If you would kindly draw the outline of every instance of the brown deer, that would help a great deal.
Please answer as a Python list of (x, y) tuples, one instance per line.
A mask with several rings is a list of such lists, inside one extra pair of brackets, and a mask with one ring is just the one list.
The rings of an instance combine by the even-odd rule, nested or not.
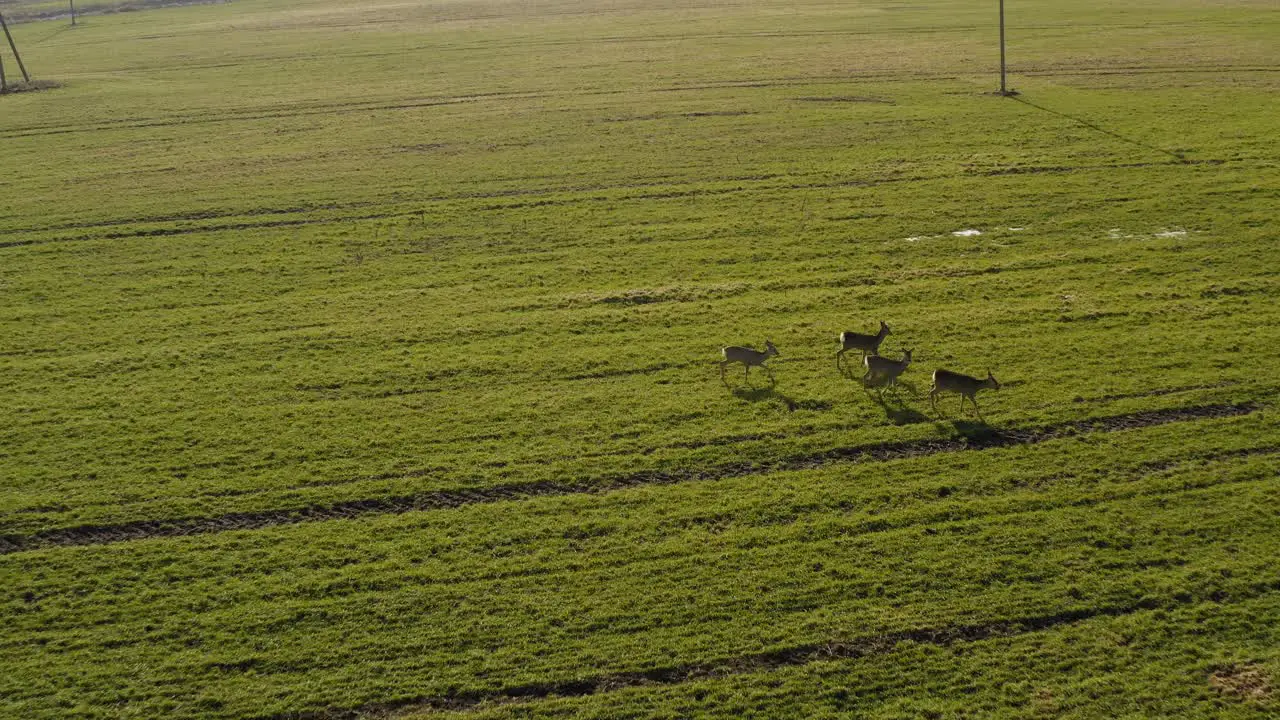
[(901, 360), (893, 360), (889, 358), (877, 355), (869, 355), (863, 358), (867, 371), (863, 378), (864, 385), (869, 385), (873, 383), (878, 383), (896, 388), (898, 378), (907, 368), (911, 364), (913, 351), (908, 349)]
[(1000, 385), (989, 369), (987, 378), (982, 380), (962, 374), (943, 369), (934, 370), (932, 377), (933, 381), (929, 395), (931, 407), (937, 412), (936, 401), (937, 395), (944, 392), (954, 392), (961, 395), (960, 409), (963, 413), (964, 402), (967, 398), (973, 404), (979, 420), (983, 420), (976, 401), (976, 393), (983, 389), (999, 390)]
[(840, 340), (842, 347), (836, 355), (838, 369), (844, 353), (850, 350), (862, 350), (864, 360), (869, 355), (878, 355), (878, 348), (886, 337), (891, 334), (889, 326), (881, 320), (879, 332), (874, 335), (861, 334), (847, 331), (841, 333)]
[(758, 366), (765, 370), (768, 374), (771, 382), (775, 382), (772, 370), (764, 364), (769, 358), (780, 355), (771, 341), (766, 340), (764, 351), (758, 351), (750, 347), (734, 346), (727, 346), (722, 349), (724, 359), (720, 364), (720, 375), (723, 383), (725, 379), (725, 368), (731, 363), (741, 363), (744, 367), (744, 379), (749, 380), (749, 371), (752, 366)]

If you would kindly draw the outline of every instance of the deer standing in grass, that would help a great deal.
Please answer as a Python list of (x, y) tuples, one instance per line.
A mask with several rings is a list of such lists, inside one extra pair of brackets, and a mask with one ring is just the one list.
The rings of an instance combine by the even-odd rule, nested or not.
[(846, 331), (841, 333), (840, 340), (842, 347), (836, 355), (838, 369), (844, 353), (850, 350), (862, 350), (864, 362), (867, 355), (878, 355), (879, 346), (890, 333), (890, 327), (881, 320), (879, 332), (874, 335), (862, 334)]
[(867, 371), (863, 377), (864, 386), (876, 383), (883, 385), (887, 385), (896, 389), (898, 377), (905, 371), (912, 361), (912, 350), (908, 349), (901, 360), (893, 360), (889, 358), (877, 355), (866, 355), (863, 360)]
[(721, 349), (724, 359), (720, 364), (720, 373), (722, 382), (725, 382), (725, 368), (731, 363), (741, 363), (744, 367), (744, 379), (749, 380), (749, 371), (752, 366), (758, 366), (765, 370), (769, 377), (771, 382), (775, 382), (772, 370), (764, 364), (769, 358), (779, 355), (777, 349), (770, 341), (766, 340), (764, 351), (758, 351), (750, 347), (734, 346), (728, 346)]
[(963, 412), (965, 398), (969, 400), (973, 405), (980, 421), (982, 417), (976, 401), (976, 393), (983, 389), (999, 390), (1000, 385), (989, 369), (987, 378), (980, 380), (973, 377), (943, 369), (934, 370), (932, 378), (933, 382), (929, 395), (931, 407), (937, 412), (936, 397), (943, 392), (953, 392), (961, 394), (960, 411)]

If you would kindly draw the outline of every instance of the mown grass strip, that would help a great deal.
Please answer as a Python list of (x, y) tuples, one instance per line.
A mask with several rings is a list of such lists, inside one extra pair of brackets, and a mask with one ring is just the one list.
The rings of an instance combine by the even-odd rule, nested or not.
[(956, 437), (845, 447), (787, 457), (771, 463), (747, 462), (680, 471), (646, 471), (592, 481), (513, 483), (483, 488), (440, 491), (407, 496), (362, 499), (301, 508), (225, 514), (213, 517), (57, 528), (32, 534), (0, 537), (0, 555), (44, 547), (106, 544), (125, 541), (262, 528), (279, 525), (452, 508), (468, 505), (550, 496), (606, 492), (639, 486), (715, 480), (758, 473), (810, 469), (834, 462), (878, 462), (945, 453), (1033, 444), (1086, 432), (1113, 432), (1175, 423), (1247, 415), (1260, 409), (1255, 403), (1204, 405), (1139, 412), (1052, 424), (1036, 428), (1003, 430), (984, 425), (960, 426), (965, 434)]
[(498, 692), (459, 692), (455, 694), (373, 703), (358, 707), (292, 712), (261, 716), (262, 720), (354, 720), (367, 717), (384, 717), (413, 712), (469, 710), (484, 705), (537, 700), (552, 697), (582, 697), (642, 686), (675, 685), (697, 680), (768, 671), (831, 660), (850, 660), (892, 653), (900, 643), (908, 642), (942, 647), (1000, 637), (1014, 637), (1045, 631), (1102, 617), (1121, 617), (1144, 611), (1169, 610), (1205, 603), (1239, 602), (1265, 596), (1280, 589), (1280, 579), (1254, 583), (1229, 597), (1217, 591), (1201, 596), (1183, 592), (1161, 598), (1143, 597), (1133, 602), (1066, 609), (1056, 612), (974, 624), (922, 628), (787, 647), (710, 662), (675, 665), (562, 682), (518, 684)]

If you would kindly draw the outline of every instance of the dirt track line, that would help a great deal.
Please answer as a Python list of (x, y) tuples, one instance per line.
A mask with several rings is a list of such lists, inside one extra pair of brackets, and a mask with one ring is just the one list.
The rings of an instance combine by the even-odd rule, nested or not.
[(1087, 432), (1113, 432), (1195, 420), (1229, 418), (1257, 412), (1259, 405), (1247, 403), (1234, 405), (1218, 404), (1137, 412), (1017, 430), (982, 427), (965, 437), (928, 439), (836, 448), (786, 457), (774, 462), (743, 462), (704, 468), (671, 471), (649, 470), (608, 478), (507, 484), (470, 489), (443, 490), (413, 495), (352, 500), (288, 510), (268, 510), (234, 513), (212, 517), (130, 522), (111, 525), (86, 525), (43, 531), (28, 535), (0, 536), (0, 555), (42, 548), (109, 544), (127, 541), (265, 528), (280, 525), (455, 508), (476, 504), (580, 494), (597, 494), (636, 487), (716, 480), (772, 472), (812, 469), (836, 462), (879, 462), (944, 453), (1033, 444)]
[(828, 661), (845, 661), (893, 653), (904, 642), (942, 647), (1042, 632), (1099, 618), (1118, 618), (1146, 611), (1169, 610), (1207, 603), (1224, 604), (1262, 597), (1280, 589), (1280, 580), (1258, 581), (1230, 595), (1216, 591), (1208, 593), (1179, 593), (1160, 598), (1146, 597), (1132, 602), (1116, 602), (1090, 607), (1068, 608), (1053, 612), (972, 624), (920, 628), (805, 644), (708, 661), (600, 675), (592, 678), (515, 685), (497, 690), (462, 690), (448, 695), (428, 696), (365, 704), (357, 707), (299, 711), (259, 716), (259, 720), (355, 720), (372, 717), (392, 717), (411, 712), (464, 711), (487, 705), (535, 701), (549, 698), (584, 697), (635, 687), (678, 685), (692, 681), (770, 671)]

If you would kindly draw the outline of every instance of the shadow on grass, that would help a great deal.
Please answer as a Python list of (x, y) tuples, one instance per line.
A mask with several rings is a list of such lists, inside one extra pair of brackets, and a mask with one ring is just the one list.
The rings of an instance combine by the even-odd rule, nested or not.
[(952, 417), (945, 413), (940, 402), (937, 408), (938, 416), (936, 423), (940, 426), (949, 423), (958, 435), (971, 440), (991, 440), (1001, 433), (999, 429), (989, 424), (979, 415), (974, 415), (972, 411), (966, 413), (963, 409), (959, 410), (959, 415)]
[(980, 440), (988, 440), (992, 439), (999, 434), (998, 429), (981, 420), (957, 419), (950, 422), (957, 434), (971, 441)]
[(860, 359), (855, 363), (846, 358), (842, 361), (837, 358), (837, 367), (842, 376), (849, 380), (861, 382), (865, 371), (864, 361)]
[(917, 388), (909, 382), (899, 380), (898, 384), (890, 387), (886, 390), (875, 384), (863, 383), (868, 393), (881, 408), (890, 422), (897, 426), (916, 424), (933, 421), (927, 415), (906, 404), (902, 398), (902, 394), (899, 388), (906, 387), (913, 397), (920, 397)]
[(736, 387), (731, 387), (730, 391), (735, 397), (750, 402), (757, 402), (765, 400), (778, 399), (790, 399), (776, 391), (775, 387), (771, 385), (766, 387), (754, 387), (750, 386)]
[(774, 386), (760, 388), (752, 387), (735, 387), (730, 389), (732, 395), (746, 402), (776, 402), (790, 412), (805, 410), (822, 412), (831, 410), (834, 404), (825, 400), (797, 400), (785, 394), (778, 392)]
[(1016, 101), (1034, 109), (1066, 119), (1097, 132), (1133, 146), (1163, 154), (1184, 163), (1188, 162), (1187, 158), (1181, 153), (1164, 148), (1114, 131), (1082, 117), (1034, 103), (1025, 97), (1012, 97)]
[(755, 403), (765, 401), (779, 402), (789, 411), (795, 411), (800, 406), (793, 398), (778, 392), (773, 385), (764, 388), (746, 387), (737, 387), (731, 388), (731, 393), (736, 397), (745, 401)]

